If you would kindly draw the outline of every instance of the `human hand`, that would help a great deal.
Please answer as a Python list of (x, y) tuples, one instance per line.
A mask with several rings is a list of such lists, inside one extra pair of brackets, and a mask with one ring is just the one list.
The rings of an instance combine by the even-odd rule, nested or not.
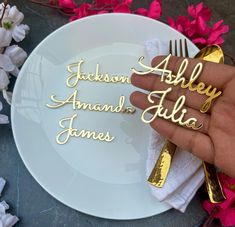
[[(182, 95), (186, 96), (185, 106), (188, 111), (184, 118), (193, 117), (198, 118), (198, 122), (203, 123), (203, 127), (197, 131), (188, 129), (161, 118), (157, 118), (150, 123), (151, 127), (172, 142), (183, 149), (190, 151), (196, 156), (205, 161), (213, 164), (232, 177), (235, 177), (235, 67), (203, 61), (196, 59), (189, 59), (189, 65), (184, 75), (188, 80), (197, 62), (202, 62), (204, 66), (201, 74), (196, 83), (203, 82), (208, 86), (209, 84), (223, 92), (212, 104), (210, 110), (206, 113), (201, 113), (200, 109), (202, 105), (208, 97), (205, 95), (201, 95), (196, 92), (192, 92), (187, 89), (182, 89), (180, 85), (172, 86), (172, 92), (167, 95), (165, 100), (163, 106), (169, 109), (172, 109), (176, 100)], [(160, 81), (161, 77), (151, 73), (146, 75), (139, 75), (133, 74), (131, 80), (133, 85), (148, 91), (166, 90), (170, 85)], [(147, 94), (137, 91), (131, 94), (130, 100), (133, 105), (141, 109), (145, 109), (153, 105), (147, 101)], [(167, 69), (172, 70), (176, 75), (183, 58), (171, 56)], [(160, 56), (153, 59), (152, 66), (158, 65), (166, 56)], [(154, 98), (155, 105), (159, 102), (159, 98)]]

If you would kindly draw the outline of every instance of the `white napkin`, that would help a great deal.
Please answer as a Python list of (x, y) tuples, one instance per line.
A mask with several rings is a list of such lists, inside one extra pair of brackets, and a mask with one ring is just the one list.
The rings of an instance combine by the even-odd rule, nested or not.
[[(168, 176), (163, 188), (158, 188), (154, 186), (150, 185), (151, 191), (153, 195), (160, 201), (167, 203), (174, 208), (182, 212), (184, 212), (197, 191), (204, 181), (204, 173), (202, 168), (202, 164), (201, 160), (196, 157), (188, 152), (178, 148), (174, 156)], [(146, 168), (147, 176), (149, 176), (154, 166), (164, 144), (165, 140), (163, 137), (153, 130), (152, 130), (149, 143), (148, 150), (147, 166)], [(160, 55), (168, 55), (168, 49), (169, 43), (155, 39), (146, 42), (146, 49), (149, 59), (152, 60), (155, 56)]]
[[(10, 214), (11, 213), (6, 213), (6, 209), (7, 210), (9, 209), (9, 205), (4, 201), (1, 201), (0, 204), (0, 227), (11, 227), (15, 225), (18, 221), (19, 220), (18, 217), (15, 216)], [(6, 183), (5, 179), (4, 179), (0, 177), (0, 196), (2, 191)]]

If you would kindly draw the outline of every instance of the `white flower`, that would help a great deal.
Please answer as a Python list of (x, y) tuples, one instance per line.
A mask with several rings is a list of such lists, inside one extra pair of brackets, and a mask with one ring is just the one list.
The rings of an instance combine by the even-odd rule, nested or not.
[(11, 19), (11, 21), (17, 25), (18, 25), (23, 21), (24, 17), (23, 13), (18, 10), (16, 6), (12, 6), (14, 7), (11, 7), (9, 11), (8, 10), (8, 14), (7, 17)]
[(19, 219), (17, 219), (19, 218), (10, 214), (11, 213), (6, 213), (6, 209), (7, 210), (9, 209), (9, 205), (4, 201), (0, 202), (0, 227), (11, 227), (17, 223)]
[(4, 71), (9, 72), (13, 70), (14, 70), (15, 66), (12, 62), (9, 56), (4, 54), (0, 54), (0, 69), (1, 67)]
[(29, 30), (29, 26), (20, 23), (23, 21), (24, 17), (23, 13), (22, 13), (18, 10), (16, 6), (14, 6), (10, 8), (7, 13), (4, 14), (4, 17), (2, 21), (2, 27), (8, 31), (11, 35), (13, 39), (17, 42), (18, 42), (22, 41), (25, 37)]
[(10, 92), (5, 89), (3, 91), (3, 97), (7, 102), (10, 106), (12, 101), (12, 96), (13, 96), (12, 92)]
[(8, 213), (4, 215), (3, 215), (0, 221), (0, 226), (3, 227), (11, 227), (15, 225), (18, 221), (19, 219), (15, 216), (12, 215)]
[[(12, 46), (7, 47), (4, 53), (5, 54), (0, 54), (0, 78), (3, 78), (1, 79), (0, 80), (0, 90), (4, 89), (2, 84), (4, 82), (2, 82), (6, 75), (4, 74), (3, 70), (8, 73), (10, 73), (15, 76), (17, 76), (19, 72), (19, 68), (18, 67), (22, 66), (22, 65), (27, 57), (27, 54), (23, 49), (16, 45), (12, 45)], [(5, 82), (7, 81), (5, 80), (4, 80)]]
[[(0, 124), (8, 124), (9, 122), (8, 117), (6, 115), (0, 114)], [(1, 101), (0, 104), (0, 111), (1, 111), (3, 107)]]
[(7, 88), (9, 83), (10, 83), (7, 73), (2, 69), (0, 69), (0, 90), (3, 90)]
[[(18, 217), (14, 216), (9, 213), (5, 213), (7, 212), (5, 211), (9, 209), (9, 205), (4, 201), (1, 201), (0, 204), (0, 227), (11, 227), (15, 225), (18, 221), (19, 220)], [(2, 178), (0, 176), (0, 193), (1, 193), (6, 183), (6, 181)], [(0, 105), (0, 109), (1, 111), (1, 107)], [(1, 117), (0, 115), (0, 119), (1, 121)], [(0, 103), (1, 105), (1, 101)]]
[(7, 47), (4, 53), (4, 55), (5, 55), (9, 56), (13, 64), (17, 67), (23, 66), (22, 65), (26, 59), (27, 57), (27, 53), (21, 48), (17, 45), (13, 45), (8, 47)]
[(25, 38), (26, 34), (28, 34), (29, 30), (29, 26), (24, 24), (20, 24), (22, 25), (15, 26), (12, 30), (12, 37), (16, 42), (20, 42), (21, 41)]
[(0, 48), (2, 49), (4, 47), (9, 46), (12, 39), (12, 37), (11, 32), (7, 30), (4, 28), (0, 27)]

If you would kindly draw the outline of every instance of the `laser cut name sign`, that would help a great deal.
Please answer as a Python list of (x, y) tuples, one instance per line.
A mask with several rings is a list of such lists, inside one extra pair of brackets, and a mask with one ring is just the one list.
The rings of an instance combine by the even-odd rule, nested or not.
[[(68, 65), (67, 69), (69, 73), (69, 75), (66, 81), (66, 86), (73, 89), (72, 93), (65, 99), (61, 99), (57, 98), (54, 94), (50, 96), (51, 104), (46, 104), (47, 107), (53, 109), (60, 108), (66, 105), (71, 105), (73, 111), (84, 110), (99, 112), (106, 112), (128, 114), (134, 114), (136, 110), (133, 106), (125, 106), (126, 97), (122, 95), (119, 97), (118, 104), (115, 105), (106, 103), (105, 104), (97, 103), (94, 104), (80, 101), (78, 95), (78, 89), (77, 89), (79, 81), (97, 82), (110, 83), (119, 84), (117, 83), (126, 84), (130, 84), (130, 80), (128, 76), (123, 76), (104, 74), (100, 73), (100, 65), (96, 63), (96, 69), (95, 73), (89, 73), (87, 74), (82, 72), (82, 65), (84, 62), (84, 60), (79, 60), (81, 61)], [(110, 142), (114, 140), (116, 136), (112, 136), (109, 131), (105, 132), (99, 132), (83, 129), (79, 130), (79, 129), (74, 128), (74, 122), (78, 117), (78, 113), (73, 113), (72, 116), (62, 118), (59, 122), (59, 125), (62, 131), (59, 132), (56, 137), (56, 142), (61, 145), (66, 144), (69, 140), (71, 138), (75, 137), (92, 139), (101, 141)]]
[[(166, 84), (175, 86), (180, 85), (180, 87), (184, 89), (188, 89), (191, 91), (195, 91), (200, 94), (204, 94), (209, 97), (205, 101), (201, 107), (200, 111), (203, 113), (207, 112), (211, 106), (213, 100), (218, 97), (223, 93), (217, 90), (217, 88), (213, 88), (212, 85), (207, 86), (203, 82), (195, 83), (201, 73), (203, 68), (203, 64), (201, 63), (196, 64), (190, 76), (189, 80), (183, 77), (189, 63), (188, 59), (184, 59), (181, 64), (175, 76), (172, 71), (167, 69), (171, 55), (169, 55), (158, 64), (158, 65), (154, 67), (148, 66), (143, 63), (144, 57), (140, 57), (138, 62), (140, 66), (147, 71), (139, 71), (134, 68), (130, 69), (136, 74), (141, 75), (145, 75), (153, 72), (157, 73), (161, 73), (161, 82), (165, 82)], [(185, 120), (184, 117), (187, 112), (187, 108), (183, 108), (186, 100), (186, 96), (182, 95), (177, 99), (171, 112), (166, 108), (164, 108), (163, 104), (167, 94), (173, 90), (170, 86), (169, 88), (164, 91), (153, 91), (149, 93), (148, 97), (148, 101), (153, 105), (144, 110), (141, 116), (142, 121), (146, 123), (150, 123), (158, 117), (166, 119), (178, 124), (178, 125), (190, 128), (197, 130), (201, 128), (204, 124), (199, 124), (197, 119), (192, 117)], [(161, 95), (160, 100), (158, 104), (154, 104), (154, 95)], [(153, 115), (148, 119), (147, 113), (152, 111)]]
[[(94, 104), (80, 101), (78, 97), (78, 92), (77, 88), (79, 81), (98, 82), (120, 84), (130, 84), (130, 80), (128, 76), (123, 76), (104, 74), (100, 73), (100, 65), (96, 64), (96, 72), (87, 74), (82, 72), (82, 65), (85, 60), (80, 60), (79, 62), (68, 65), (67, 69), (69, 73), (69, 75), (66, 81), (66, 87), (74, 89), (67, 99), (60, 99), (53, 95), (50, 96), (52, 104), (47, 104), (46, 107), (54, 109), (68, 105), (72, 106), (73, 111), (84, 110), (99, 112), (106, 112), (126, 114), (134, 114), (136, 110), (133, 106), (125, 106), (126, 96), (120, 96), (117, 105), (105, 103), (106, 104), (96, 103)], [(202, 113), (206, 113), (209, 109), (214, 99), (220, 96), (223, 93), (210, 85), (206, 86), (203, 82), (195, 83), (201, 73), (204, 65), (201, 63), (196, 64), (188, 80), (183, 76), (188, 66), (189, 62), (187, 59), (184, 59), (181, 64), (175, 76), (172, 71), (167, 69), (171, 55), (169, 55), (154, 67), (148, 66), (143, 63), (144, 57), (140, 57), (138, 63), (146, 71), (139, 71), (131, 67), (131, 71), (139, 75), (145, 75), (153, 72), (161, 74), (161, 82), (175, 86), (180, 85), (181, 88), (196, 92), (200, 94), (204, 94), (208, 97), (203, 104), (200, 110)], [(159, 117), (174, 122), (181, 126), (190, 128), (194, 130), (198, 130), (203, 126), (196, 118), (192, 117), (185, 119), (185, 115), (187, 110), (184, 106), (186, 99), (186, 95), (181, 95), (176, 101), (171, 111), (164, 107), (164, 101), (167, 95), (173, 90), (170, 87), (163, 91), (153, 91), (149, 93), (148, 98), (149, 103), (153, 104), (142, 112), (141, 119), (144, 123), (150, 123)], [(59, 125), (62, 130), (57, 134), (56, 138), (57, 144), (66, 144), (70, 138), (75, 137), (85, 138), (108, 142), (112, 142), (115, 138), (109, 131), (105, 132), (99, 132), (82, 129), (81, 130), (74, 128), (74, 122), (78, 115), (77, 113), (73, 113), (72, 116), (62, 118), (59, 122)], [(156, 95), (160, 96), (159, 102), (156, 104), (154, 100)], [(150, 119), (147, 113), (152, 112)]]

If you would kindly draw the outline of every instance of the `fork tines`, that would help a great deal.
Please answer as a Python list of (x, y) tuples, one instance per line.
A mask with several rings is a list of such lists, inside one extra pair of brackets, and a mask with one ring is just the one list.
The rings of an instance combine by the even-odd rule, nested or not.
[(172, 40), (170, 40), (169, 45), (169, 53), (175, 56), (185, 57), (189, 57), (187, 42), (186, 38), (185, 40), (184, 38), (184, 44), (183, 46), (183, 42), (181, 38), (179, 41), (179, 51), (180, 55), (178, 55), (178, 44), (177, 46), (178, 41), (176, 40), (175, 39), (174, 46), (174, 54), (173, 51), (173, 44)]

